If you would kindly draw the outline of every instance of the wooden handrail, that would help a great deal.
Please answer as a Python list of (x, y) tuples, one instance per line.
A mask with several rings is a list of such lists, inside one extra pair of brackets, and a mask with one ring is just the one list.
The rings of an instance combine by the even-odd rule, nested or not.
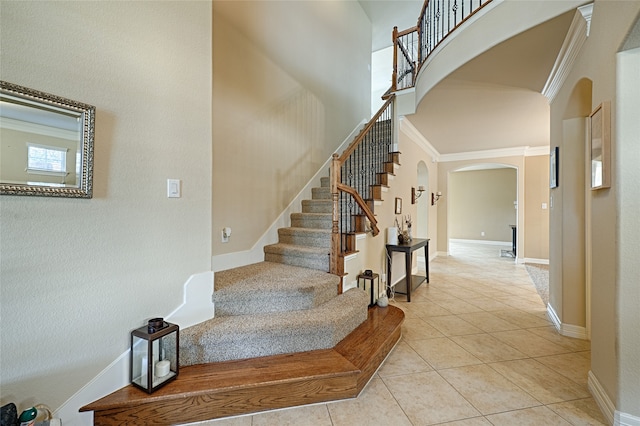
[(395, 99), (395, 94), (392, 94), (386, 101), (376, 114), (365, 126), (354, 140), (346, 149), (339, 158), (340, 164), (341, 166), (346, 160), (353, 152), (362, 141), (366, 135), (371, 129), (389, 105)]
[(338, 183), (337, 188), (341, 191), (350, 194), (361, 208), (366, 216), (369, 220), (371, 224), (372, 234), (374, 236), (378, 235), (379, 231), (377, 224), (377, 220), (371, 210), (366, 203), (362, 198), (355, 188), (344, 184)]

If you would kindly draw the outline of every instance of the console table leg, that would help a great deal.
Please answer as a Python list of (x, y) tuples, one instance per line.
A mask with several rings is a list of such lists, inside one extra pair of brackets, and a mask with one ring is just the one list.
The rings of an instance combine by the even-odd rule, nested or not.
[(407, 290), (407, 302), (411, 302), (412, 279), (412, 255), (411, 251), (407, 251), (405, 254), (406, 274), (406, 278), (405, 278)]

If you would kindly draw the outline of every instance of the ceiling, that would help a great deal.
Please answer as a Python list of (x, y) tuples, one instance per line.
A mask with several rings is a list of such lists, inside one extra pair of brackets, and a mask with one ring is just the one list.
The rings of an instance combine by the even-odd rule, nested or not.
[[(475, 151), (521, 147), (540, 147), (549, 145), (550, 110), (547, 99), (541, 94), (575, 13), (570, 11), (507, 40), (468, 62), (452, 73), (424, 96), (415, 113), (406, 117), (440, 154), (451, 154)], [(392, 45), (390, 34), (395, 24), (401, 30), (415, 26), (423, 1), (359, 1), (372, 23), (372, 51)]]

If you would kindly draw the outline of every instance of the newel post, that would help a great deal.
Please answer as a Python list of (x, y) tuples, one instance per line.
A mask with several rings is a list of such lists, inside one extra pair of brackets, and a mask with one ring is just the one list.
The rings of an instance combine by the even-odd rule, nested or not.
[[(330, 178), (330, 186), (332, 201), (332, 237), (330, 257), (330, 273), (341, 276), (342, 278), (343, 269), (340, 265), (340, 246), (339, 213), (339, 195), (338, 184), (341, 178), (341, 170), (339, 157), (338, 153), (334, 153), (332, 159)], [(339, 293), (342, 293), (342, 279), (339, 288)]]
[(391, 92), (397, 92), (397, 79), (398, 57), (398, 48), (397, 46), (398, 30), (397, 26), (394, 26), (392, 34), (393, 50), (393, 66), (392, 81)]

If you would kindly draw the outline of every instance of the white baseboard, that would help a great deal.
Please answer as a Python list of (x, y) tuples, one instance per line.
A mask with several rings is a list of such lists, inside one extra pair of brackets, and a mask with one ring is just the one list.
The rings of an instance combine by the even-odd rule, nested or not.
[(529, 258), (523, 258), (523, 263), (540, 264), (549, 265), (549, 259), (545, 259)]
[(511, 247), (513, 242), (509, 241), (503, 241), (483, 240), (461, 239), (454, 239), (452, 238), (448, 241), (456, 243), (475, 244), (493, 245), (502, 246), (506, 246)]
[(640, 426), (640, 417), (636, 416), (616, 410), (615, 404), (611, 400), (600, 383), (592, 371), (589, 371), (588, 376), (588, 387), (594, 399), (605, 417), (609, 423), (615, 426)]
[(634, 416), (630, 414), (621, 412), (616, 410), (614, 416), (614, 426), (640, 426), (640, 417)]
[(561, 328), (561, 322), (559, 318), (551, 304), (547, 304), (547, 315), (552, 323), (554, 325), (558, 332), (560, 332)]
[(588, 340), (587, 332), (585, 327), (577, 326), (569, 324), (563, 324), (551, 304), (547, 304), (547, 314), (550, 320), (561, 335), (569, 337), (576, 338), (584, 340)]
[[(130, 351), (127, 350), (59, 407), (54, 413), (54, 417), (63, 419), (65, 426), (93, 426), (93, 412), (79, 412), (80, 408), (113, 392), (125, 386), (130, 383), (129, 371)], [(171, 313), (165, 316), (166, 320), (178, 324), (181, 329), (212, 318), (214, 314), (214, 307), (212, 302), (213, 286), (213, 272), (208, 271), (192, 275), (183, 286), (183, 299), (181, 304)]]
[(610, 424), (614, 424), (614, 420), (615, 406), (597, 379), (597, 377), (589, 370), (588, 377), (588, 387), (594, 399), (605, 417)]

